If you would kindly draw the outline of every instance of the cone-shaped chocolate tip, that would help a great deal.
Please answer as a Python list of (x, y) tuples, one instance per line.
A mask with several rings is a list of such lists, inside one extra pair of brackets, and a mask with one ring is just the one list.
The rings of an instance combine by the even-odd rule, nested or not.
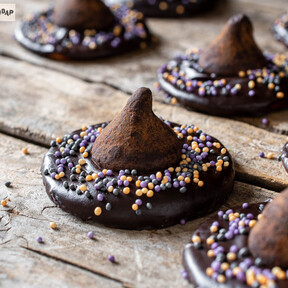
[(262, 52), (254, 41), (253, 34), (253, 28), (251, 22), (247, 16), (242, 14), (238, 14), (232, 17), (231, 17), (218, 37), (200, 54), (199, 61), (199, 65), (208, 73), (214, 73), (217, 75), (238, 75), (239, 71), (246, 71), (250, 69), (264, 68), (267, 62)]
[(57, 0), (55, 5), (54, 12), (54, 23), (60, 27), (64, 27), (68, 29), (84, 30), (85, 29), (100, 29), (98, 30), (106, 29), (113, 26), (115, 19), (113, 14), (107, 6), (100, 0)]
[(267, 204), (263, 211), (261, 218), (252, 229), (249, 236), (249, 248), (254, 257), (261, 257), (265, 265), (275, 266), (288, 267), (288, 216), (287, 212), (288, 208), (288, 188), (281, 193), (271, 202)]
[(140, 172), (156, 171), (162, 169), (166, 169), (173, 165), (178, 164), (181, 160), (182, 141), (178, 139), (174, 131), (153, 113), (152, 108), (152, 92), (147, 88), (140, 88), (130, 97), (126, 105), (120, 114), (111, 122), (106, 126), (97, 138), (93, 145), (92, 152), (92, 158), (94, 163), (101, 169), (110, 169), (117, 171), (124, 169), (135, 169)]

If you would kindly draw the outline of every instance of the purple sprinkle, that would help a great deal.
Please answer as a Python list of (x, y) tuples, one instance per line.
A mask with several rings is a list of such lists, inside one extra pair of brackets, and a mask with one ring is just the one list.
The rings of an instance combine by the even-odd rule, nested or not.
[(104, 178), (105, 176), (103, 172), (99, 172), (101, 173), (98, 173), (99, 178)]
[(72, 166), (74, 166), (72, 162), (69, 162), (68, 164), (68, 168), (70, 168), (70, 169), (74, 167)]
[(59, 165), (60, 163), (60, 159), (56, 159), (55, 163), (57, 164), (55, 165)]
[(60, 151), (56, 151), (54, 155), (56, 156), (54, 157), (60, 157), (61, 155)]
[(225, 238), (228, 240), (232, 239), (234, 235), (233, 235), (232, 231), (227, 231), (225, 234)]
[(51, 172), (51, 176), (54, 180), (55, 179), (56, 173), (57, 172), (53, 172), (52, 174)]
[(43, 243), (43, 240), (41, 236), (38, 236), (36, 239), (37, 242), (39, 243)]
[(73, 134), (73, 140), (78, 140), (80, 138), (79, 135), (75, 134), (74, 136)]
[(156, 192), (159, 192), (161, 189), (159, 185), (156, 185), (154, 188)]
[(236, 245), (232, 245), (229, 250), (229, 251), (233, 253), (237, 253), (238, 251), (238, 247)]
[(263, 126), (264, 125), (268, 125), (268, 121), (269, 122), (267, 118), (263, 118), (262, 121)]
[(242, 206), (243, 209), (247, 209), (249, 205), (248, 203), (243, 203)]
[(188, 273), (183, 269), (180, 273), (183, 278), (183, 279), (187, 280), (188, 278)]
[(218, 221), (214, 221), (211, 226), (215, 226), (219, 227), (219, 222)]
[(146, 181), (141, 181), (141, 185), (140, 183), (141, 188), (147, 188), (148, 184)]
[(118, 180), (117, 182), (118, 186), (119, 186), (123, 185), (123, 181), (122, 180)]
[(110, 176), (114, 173), (113, 172), (110, 168), (109, 171), (108, 169), (106, 174), (109, 176)]
[(115, 257), (113, 255), (109, 255), (108, 258), (108, 260), (112, 263), (116, 262), (115, 261)]
[(247, 218), (251, 220), (252, 218), (253, 220), (254, 216), (252, 213), (248, 213), (247, 216)]
[(123, 182), (124, 186), (127, 186), (125, 187), (129, 186), (129, 182), (130, 181), (126, 180)]
[(233, 271), (231, 269), (227, 269), (225, 272), (225, 276), (229, 279), (231, 279), (233, 276)]
[(219, 211), (218, 214), (219, 217), (221, 217), (225, 214), (224, 213), (223, 211)]
[(219, 274), (215, 272), (213, 273), (211, 278), (214, 280), (216, 280)]
[(97, 200), (101, 202), (101, 200), (102, 202), (104, 198), (103, 194), (98, 194), (97, 196)]
[(254, 90), (250, 90), (248, 93), (249, 96), (251, 97), (255, 96), (255, 91)]
[(232, 209), (228, 209), (225, 214), (228, 215), (231, 213), (233, 213), (233, 210)]
[(142, 200), (140, 199), (136, 199), (135, 202), (138, 206), (141, 206), (142, 204)]
[[(178, 188), (179, 186), (179, 182), (175, 181), (173, 184), (174, 189), (175, 188)], [(156, 190), (156, 189), (155, 188), (155, 190)]]
[(216, 161), (210, 161), (210, 166), (213, 167), (214, 167), (216, 163), (214, 162)]
[(64, 168), (63, 167), (59, 167), (57, 170), (59, 174), (60, 173), (64, 171)]
[(213, 249), (215, 249), (220, 245), (216, 242), (214, 242), (213, 244), (212, 242), (211, 249), (215, 250)]
[(93, 239), (94, 235), (94, 232), (93, 231), (89, 231), (87, 235), (89, 237), (87, 238)]
[(245, 273), (243, 271), (239, 271), (236, 276), (239, 281), (244, 282), (246, 281)]
[(181, 225), (185, 225), (186, 224), (186, 220), (185, 219), (181, 219), (180, 222)]
[(211, 268), (216, 272), (220, 269), (221, 263), (218, 261), (213, 261), (211, 264)]
[(180, 186), (183, 187), (186, 185), (185, 181), (181, 180), (180, 182)]

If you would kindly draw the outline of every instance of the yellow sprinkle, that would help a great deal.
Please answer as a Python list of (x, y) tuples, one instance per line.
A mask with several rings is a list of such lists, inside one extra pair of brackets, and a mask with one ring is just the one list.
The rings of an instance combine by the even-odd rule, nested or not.
[(85, 192), (87, 190), (87, 186), (84, 184), (82, 185), (81, 185), (79, 189), (83, 192)]
[(107, 169), (103, 169), (102, 172), (105, 176), (106, 175), (108, 170)]
[(87, 175), (86, 178), (85, 178), (87, 182), (89, 182), (93, 180), (93, 176), (91, 175)]
[(212, 250), (208, 250), (207, 252), (207, 256), (211, 258), (212, 257), (214, 257), (214, 251)]
[(276, 97), (280, 99), (284, 98), (284, 93), (282, 92), (277, 92)]
[(94, 209), (94, 213), (96, 216), (100, 216), (102, 214), (102, 210), (101, 207), (97, 206), (99, 207), (97, 207)]
[(242, 78), (246, 76), (246, 75), (245, 71), (239, 71), (238, 75), (240, 76), (238, 77), (242, 77)]
[(84, 159), (79, 159), (78, 161), (79, 165), (83, 165), (86, 164), (86, 160)]
[[(214, 270), (210, 267), (209, 266), (206, 270), (206, 275), (210, 277), (211, 277), (214, 272)], [(210, 250), (208, 251), (212, 251), (214, 250)], [(209, 254), (208, 256), (210, 257)], [(213, 254), (214, 256), (214, 253)]]
[(149, 184), (148, 182), (148, 187), (150, 190), (154, 188), (154, 185), (151, 181)]
[(82, 126), (82, 131), (83, 131), (87, 130), (87, 126), (85, 125)]
[(167, 10), (168, 6), (169, 5), (165, 2), (163, 1), (159, 3), (159, 9), (162, 10)]
[(183, 5), (178, 5), (176, 8), (176, 13), (181, 15), (182, 14), (185, 12), (185, 9)]
[(206, 241), (207, 245), (211, 245), (215, 242), (214, 238), (210, 237), (209, 238), (208, 237)]
[(22, 153), (26, 155), (27, 153), (28, 155), (28, 150), (25, 146), (22, 150)]
[(59, 174), (56, 174), (55, 177), (56, 180), (59, 180), (60, 178)]
[(59, 177), (62, 178), (66, 175), (65, 174), (63, 171), (59, 173)]
[(137, 189), (135, 194), (139, 197), (140, 197), (144, 194), (143, 193), (141, 189)]
[(84, 132), (84, 131), (80, 133), (80, 137), (82, 138), (87, 135), (87, 132)]
[(87, 158), (89, 155), (87, 151), (85, 152), (81, 155), (85, 158)]
[(76, 168), (75, 172), (78, 174), (82, 173), (81, 172), (81, 169), (80, 168)]
[(141, 181), (139, 180), (137, 180), (135, 184), (136, 184), (137, 187), (140, 187), (141, 185)]
[(132, 182), (133, 178), (130, 176), (128, 176), (127, 179), (129, 182)]
[(112, 192), (114, 188), (113, 186), (110, 186), (107, 188), (108, 192)]
[(1, 204), (3, 207), (7, 206), (7, 201), (6, 200), (2, 200), (1, 203)]
[(221, 154), (226, 154), (227, 150), (224, 148), (221, 149)]
[(174, 168), (173, 167), (169, 167), (168, 170), (168, 171), (172, 173), (173, 171), (174, 173)]
[(61, 154), (65, 149), (64, 147), (61, 147), (60, 150)]
[(267, 155), (268, 160), (269, 159), (272, 159), (274, 156), (275, 155), (271, 152), (270, 151)]
[(197, 242), (201, 242), (201, 240), (200, 236), (196, 235), (195, 234), (192, 238), (192, 242), (194, 243)]
[(174, 96), (171, 100), (171, 104), (176, 105), (177, 104), (177, 100)]
[(61, 143), (62, 141), (63, 140), (59, 137), (57, 137), (56, 140), (57, 143)]
[(142, 192), (143, 194), (147, 194), (148, 190), (147, 188), (142, 188)]
[(146, 196), (150, 198), (154, 196), (154, 194), (153, 190), (149, 190), (146, 195)]
[(236, 258), (236, 254), (232, 252), (228, 252), (230, 253), (227, 253), (227, 260), (230, 261), (234, 261)]
[(128, 178), (124, 175), (122, 175), (120, 178), (120, 180), (124, 181)]
[(97, 179), (98, 178), (98, 174), (97, 173), (93, 173), (92, 176), (93, 180)]
[(57, 228), (57, 226), (56, 222), (50, 222), (49, 226), (50, 224), (50, 228), (55, 229)]
[(132, 206), (132, 210), (136, 211), (137, 209), (138, 211), (138, 205), (134, 203)]
[(123, 190), (123, 193), (127, 195), (128, 194), (130, 193), (130, 188), (129, 187), (125, 187)]
[(226, 281), (226, 279), (224, 275), (221, 274), (217, 276), (217, 281), (220, 283), (225, 283)]
[(85, 147), (84, 146), (80, 148), (79, 151), (81, 153), (83, 153), (85, 151)]
[(269, 83), (268, 85), (268, 89), (273, 90), (275, 87), (276, 86), (272, 83)]
[(248, 86), (251, 90), (252, 89), (255, 87), (255, 82), (251, 80), (248, 82)]
[(204, 186), (204, 182), (203, 181), (199, 181), (198, 184), (199, 187), (203, 187)]
[(213, 233), (214, 233), (218, 231), (218, 227), (215, 225), (214, 225), (210, 227), (210, 231)]

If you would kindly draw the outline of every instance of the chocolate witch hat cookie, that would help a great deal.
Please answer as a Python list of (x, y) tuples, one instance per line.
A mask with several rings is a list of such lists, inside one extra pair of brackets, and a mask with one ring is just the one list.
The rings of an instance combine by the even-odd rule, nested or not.
[(158, 82), (157, 87), (161, 90), (171, 99), (175, 99), (186, 107), (210, 114), (223, 116), (236, 115), (255, 115), (260, 114), (274, 110), (288, 108), (288, 70), (287, 59), (282, 55), (263, 54), (254, 41), (252, 33), (253, 32), (252, 25), (247, 16), (240, 14), (232, 17), (227, 23), (222, 32), (207, 48), (202, 51), (192, 50), (183, 55), (176, 58), (161, 67), (158, 72)]
[(108, 7), (100, 0), (60, 0), (55, 2), (55, 7), (46, 11), (27, 16), (15, 30), (15, 37), (18, 42), (26, 48), (38, 54), (59, 60), (64, 59), (90, 59), (116, 55), (137, 48), (145, 48), (151, 40), (151, 36), (143, 18), (143, 14), (129, 9), (126, 5)]
[(283, 165), (285, 168), (288, 174), (288, 141), (284, 146), (281, 151), (281, 158)]
[(185, 269), (184, 275), (193, 283), (197, 286), (205, 288), (212, 287), (236, 287), (240, 288), (249, 287), (288, 287), (288, 278), (287, 274), (288, 262), (288, 231), (287, 220), (288, 198), (288, 188), (281, 193), (271, 202), (252, 204), (245, 203), (239, 207), (234, 207), (225, 211), (219, 211), (217, 215), (199, 226), (192, 237), (192, 243), (186, 245), (183, 255), (183, 262)]
[(282, 15), (276, 19), (272, 28), (272, 30), (276, 39), (277, 40), (281, 42), (288, 47), (288, 14), (284, 14)]
[(145, 16), (150, 17), (178, 18), (181, 17), (189, 17), (201, 12), (209, 10), (215, 7), (220, 1), (216, 0), (199, 0), (195, 1), (185, 0), (135, 0), (132, 1), (128, 0), (106, 0), (107, 3), (112, 3), (117, 4), (122, 3), (126, 3), (132, 8), (142, 12)]
[(163, 120), (155, 115), (152, 110), (152, 95), (150, 90), (146, 88), (140, 88), (133, 94), (120, 114), (111, 123), (102, 123), (83, 128), (51, 142), (51, 147), (45, 156), (41, 170), (45, 187), (50, 199), (64, 210), (85, 220), (91, 219), (96, 222), (112, 227), (127, 229), (153, 229), (165, 227), (200, 216), (219, 207), (227, 198), (233, 189), (234, 171), (233, 164), (230, 154), (218, 140), (204, 132), (194, 125), (180, 125)]

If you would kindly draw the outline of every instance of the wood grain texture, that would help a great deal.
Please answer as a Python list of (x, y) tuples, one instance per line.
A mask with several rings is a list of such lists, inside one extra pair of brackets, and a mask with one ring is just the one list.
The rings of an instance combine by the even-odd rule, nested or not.
[[(192, 234), (199, 224), (209, 216), (189, 222), (185, 225), (177, 225), (166, 229), (155, 231), (128, 231), (107, 228), (88, 222), (83, 222), (55, 207), (46, 194), (39, 171), (42, 159), (46, 149), (0, 134), (0, 158), (9, 159), (9, 165), (0, 165), (0, 199), (11, 199), (7, 207), (0, 207), (0, 245), (1, 259), (7, 259), (0, 262), (1, 274), (5, 285), (22, 282), (23, 287), (35, 287), (47, 276), (44, 287), (65, 284), (69, 287), (77, 287), (77, 284), (86, 283), (88, 287), (94, 287), (95, 283), (100, 283), (95, 287), (119, 287), (119, 283), (125, 287), (166, 287), (173, 283), (173, 287), (186, 287), (190, 286), (180, 277), (182, 250), (185, 244), (189, 242)], [(265, 201), (277, 194), (268, 190), (236, 181), (233, 193), (223, 208), (247, 202)], [(108, 254), (114, 254), (117, 264), (110, 263), (107, 259)], [(52, 230), (49, 226), (49, 221), (55, 221), (58, 226), (58, 230)], [(88, 231), (95, 231), (95, 239), (91, 240), (87, 236)], [(36, 240), (36, 236), (42, 236), (44, 243), (40, 245)], [(28, 147), (29, 154), (25, 155), (20, 151), (24, 147)], [(9, 180), (12, 182), (11, 188), (4, 187), (4, 183)], [(34, 278), (34, 286), (29, 286)]]
[[(102, 84), (88, 83), (74, 77), (66, 75), (5, 57), (0, 57), (0, 68), (2, 72), (0, 78), (2, 85), (0, 92), (0, 100), (3, 104), (0, 108), (0, 130), (13, 135), (17, 135), (29, 140), (48, 145), (53, 137), (60, 136), (80, 128), (85, 124), (95, 124), (113, 119), (116, 114), (120, 112), (128, 99), (128, 95)], [(235, 160), (237, 175), (241, 180), (279, 191), (288, 185), (288, 178), (285, 171), (280, 162), (276, 160), (287, 136), (275, 134), (242, 122), (210, 116), (190, 111), (180, 107), (154, 102), (154, 109), (156, 113), (168, 120), (183, 124), (193, 124), (198, 126), (206, 132), (216, 137), (226, 145)], [(263, 159), (258, 156), (260, 150), (267, 154), (272, 151), (275, 157), (271, 160)], [(17, 87), (13, 84), (17, 78)], [(23, 71), (29, 71), (28, 75)]]
[[(288, 55), (287, 50), (283, 45), (274, 40), (271, 30), (272, 24), (276, 17), (282, 13), (288, 8), (286, 0), (265, 1), (257, 0), (253, 1), (245, 0), (223, 0), (221, 5), (214, 11), (188, 19), (173, 20), (157, 19), (148, 19), (148, 23), (152, 31), (160, 39), (160, 45), (144, 51), (137, 52), (119, 57), (115, 57), (98, 61), (84, 62), (62, 62), (52, 61), (33, 54), (18, 45), (12, 37), (16, 22), (2, 22), (0, 26), (0, 54), (15, 58), (44, 67), (65, 73), (87, 81), (107, 84), (128, 93), (132, 93), (136, 89), (143, 86), (152, 88), (156, 80), (156, 72), (159, 67), (177, 54), (182, 53), (188, 48), (193, 47), (206, 47), (221, 30), (228, 18), (234, 14), (239, 13), (244, 13), (251, 17), (254, 28), (254, 34), (258, 44), (265, 51), (270, 51), (276, 53), (283, 53)], [(27, 1), (15, 0), (17, 7), (17, 20), (19, 20), (25, 15), (34, 11), (46, 9), (52, 1), (48, 0), (39, 1), (31, 0)], [(283, 114), (269, 114), (265, 116), (270, 120), (269, 130), (277, 133), (288, 134), (288, 129), (287, 125), (283, 125)], [(262, 128), (254, 118), (245, 118), (244, 121)], [(155, 99), (163, 102), (163, 95), (153, 90)]]

